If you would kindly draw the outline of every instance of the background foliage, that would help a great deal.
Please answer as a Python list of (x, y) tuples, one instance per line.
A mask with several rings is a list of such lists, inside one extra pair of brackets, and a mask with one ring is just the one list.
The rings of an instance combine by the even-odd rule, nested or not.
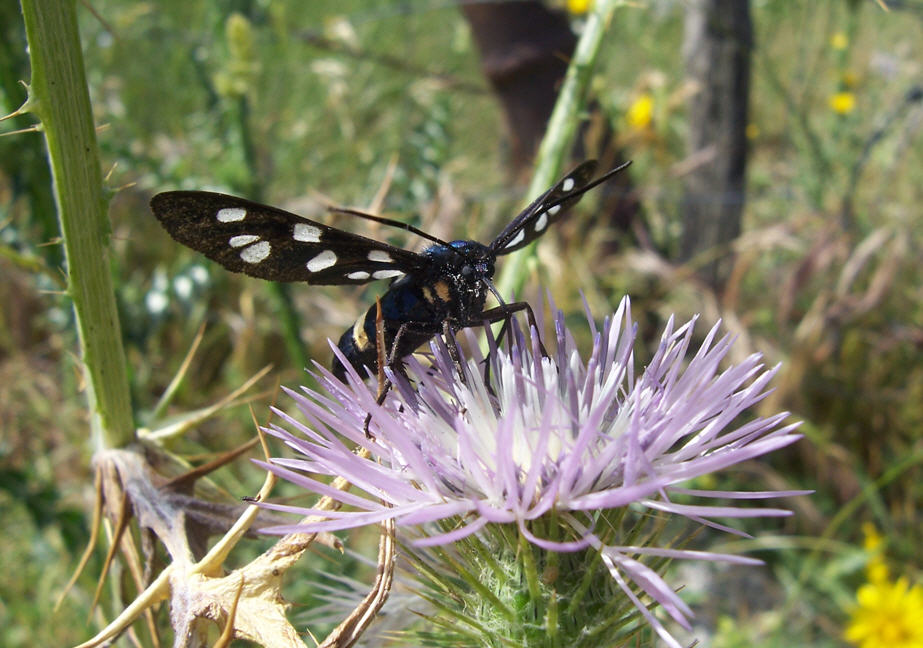
[[(722, 295), (709, 294), (675, 258), (682, 174), (686, 164), (684, 100), (690, 91), (681, 66), (683, 3), (661, 0), (619, 11), (597, 68), (594, 95), (616, 129), (642, 204), (643, 236), (626, 237), (593, 217), (592, 198), (540, 248), (536, 282), (579, 317), (581, 290), (597, 315), (612, 311), (623, 293), (632, 294), (635, 315), (656, 330), (668, 314), (720, 317), (739, 337), (738, 352), (760, 351), (785, 365), (773, 403), (804, 419), (808, 440), (774, 463), (754, 464), (739, 480), (817, 489), (817, 495), (790, 504), (798, 515), (748, 547), (770, 562), (764, 571), (711, 570), (701, 591), (690, 585), (713, 645), (838, 645), (856, 586), (863, 581), (860, 523), (870, 521), (883, 531), (893, 572), (920, 581), (921, 433), (923, 426), (923, 302), (919, 266), (923, 236), (923, 5), (893, 2), (891, 13), (862, 2), (791, 3), (784, 0), (756, 1), (747, 208), (734, 271)], [(280, 297), (261, 282), (227, 274), (174, 244), (150, 215), (146, 200), (159, 190), (216, 188), (322, 218), (325, 202), (368, 208), (395, 165), (383, 208), (439, 236), (489, 239), (523, 203), (522, 186), (507, 169), (502, 116), (482, 76), (467, 27), (453, 3), (426, 1), (199, 2), (99, 0), (80, 12), (87, 71), (112, 198), (114, 267), (136, 411), (143, 426), (202, 323), (207, 325), (204, 343), (173, 405), (177, 412), (214, 401), (269, 362), (273, 381), (292, 386), (302, 380), (301, 365), (279, 327), (287, 296), (294, 305), (307, 358), (328, 363), (327, 337), (337, 337), (380, 289), (294, 288)], [(0, 138), (0, 494), (5, 568), (0, 575), (0, 642), (7, 646), (66, 645), (89, 637), (86, 620), (100, 556), (55, 616), (49, 612), (87, 537), (91, 477), (71, 310), (60, 295), (62, 260), (41, 137), (27, 133)], [(29, 73), (21, 22), (14, 2), (0, 5), (0, 111), (10, 113), (22, 102)], [(253, 434), (248, 412), (239, 408), (200, 428), (172, 449), (194, 454), (228, 449)], [(254, 492), (263, 476), (243, 462), (217, 476), (212, 485), (232, 499)], [(310, 606), (310, 588), (296, 582), (288, 596)], [(5, 130), (28, 126), (28, 119), (3, 122)], [(265, 420), (267, 397), (257, 402), (257, 416)], [(104, 603), (91, 627), (112, 612)]]

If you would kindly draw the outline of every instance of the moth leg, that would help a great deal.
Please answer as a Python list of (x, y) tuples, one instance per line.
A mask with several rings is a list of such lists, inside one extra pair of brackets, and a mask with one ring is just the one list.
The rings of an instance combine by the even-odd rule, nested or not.
[(448, 319), (443, 322), (443, 336), (451, 358), (458, 374), (463, 384), (467, 384), (464, 370), (459, 353), (454, 329)]
[[(390, 367), (394, 371), (406, 379), (408, 379), (403, 363), (397, 355), (401, 339), (407, 331), (413, 331), (415, 325), (422, 324), (418, 321), (403, 322), (398, 329), (392, 341), (391, 347), (385, 358), (384, 324), (381, 314), (379, 302), (376, 320), (376, 346), (379, 388), (376, 403), (379, 407), (383, 404), (390, 390), (393, 386), (393, 382), (384, 375), (384, 366)], [(364, 424), (364, 432), (368, 438), (374, 438), (369, 429), (372, 414), (368, 412)]]
[(385, 353), (384, 320), (382, 311), (381, 298), (376, 296), (375, 344), (378, 387), (378, 404), (380, 405), (383, 400), (383, 395), (386, 394), (390, 386), (390, 382), (386, 376), (384, 371)]
[[(384, 321), (383, 317), (380, 297), (376, 297), (375, 343), (376, 345), (376, 360), (378, 384), (378, 391), (376, 402), (378, 406), (382, 405), (392, 384), (385, 374), (383, 369), (384, 359)], [(365, 434), (367, 438), (372, 439), (373, 437), (369, 428), (372, 416), (370, 411), (366, 416), (363, 428)]]
[[(530, 304), (526, 302), (511, 302), (483, 311), (479, 317), (479, 322), (466, 323), (465, 326), (475, 326), (479, 323), (484, 324), (502, 323), (501, 329), (497, 337), (499, 341), (505, 333), (509, 335), (509, 342), (511, 347), (513, 342), (512, 316), (519, 312), (525, 311), (530, 326), (535, 329), (540, 352), (544, 358), (550, 357), (543, 344), (534, 313)], [(490, 358), (485, 358), (484, 382), (490, 390)]]
[(513, 335), (511, 321), (512, 316), (516, 313), (525, 311), (530, 327), (535, 329), (538, 340), (540, 352), (542, 356), (547, 358), (549, 356), (542, 342), (540, 333), (535, 315), (531, 305), (527, 302), (513, 302), (486, 310), (480, 314), (481, 322), (490, 323), (502, 322), (500, 333), (498, 339), (502, 338), (504, 332), (508, 332), (510, 339), (510, 345), (513, 341)]
[[(377, 374), (378, 378), (378, 393), (376, 399), (376, 405), (381, 407), (394, 383), (384, 373), (384, 366), (389, 366), (406, 378), (407, 378), (402, 362), (395, 363), (396, 352), (399, 347), (399, 341), (409, 323), (405, 322), (399, 328), (392, 342), (391, 349), (386, 358), (385, 350), (384, 323), (380, 298), (376, 298), (376, 323), (375, 330)], [(373, 438), (369, 428), (372, 416), (371, 412), (366, 415), (363, 429), (367, 438)]]

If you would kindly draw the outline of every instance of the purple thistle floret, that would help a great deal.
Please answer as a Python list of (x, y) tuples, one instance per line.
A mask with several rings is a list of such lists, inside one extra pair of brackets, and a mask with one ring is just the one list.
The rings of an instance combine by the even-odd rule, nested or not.
[[(279, 505), (266, 506), (303, 515), (325, 515), (328, 520), (266, 529), (272, 533), (334, 531), (375, 523), (388, 518), (426, 530), (414, 543), (420, 546), (455, 542), (489, 524), (515, 523), (528, 541), (548, 551), (599, 550), (613, 578), (670, 645), (677, 645), (629, 587), (629, 580), (662, 605), (675, 620), (688, 629), (690, 610), (661, 577), (632, 556), (646, 555), (755, 563), (751, 558), (689, 550), (607, 545), (593, 532), (594, 512), (633, 505), (686, 517), (721, 530), (738, 532), (711, 519), (789, 515), (782, 509), (673, 503), (671, 495), (729, 500), (758, 499), (803, 494), (799, 491), (741, 492), (689, 490), (679, 485), (786, 446), (798, 439), (796, 424), (782, 425), (787, 413), (741, 422), (740, 414), (767, 396), (767, 385), (779, 367), (764, 369), (758, 353), (722, 370), (732, 340), (713, 327), (688, 361), (695, 319), (676, 329), (671, 317), (653, 359), (637, 374), (633, 354), (636, 331), (627, 297), (599, 331), (590, 319), (594, 347), (583, 361), (559, 311), (554, 315), (556, 345), (551, 357), (543, 357), (537, 338), (490, 354), (490, 386), (486, 385), (478, 353), (466, 359), (465, 379), (461, 379), (444, 346), (434, 345), (433, 367), (424, 367), (411, 358), (406, 369), (415, 384), (390, 373), (396, 388), (383, 406), (377, 406), (374, 394), (351, 368), (346, 386), (322, 368), (315, 374), (327, 393), (302, 388), (304, 395), (289, 391), (308, 424), (277, 411), (292, 432), (275, 425), (270, 431), (301, 455), (302, 459), (275, 459), (265, 467), (287, 480), (340, 501), (348, 510), (333, 512)], [(571, 536), (567, 541), (553, 541), (534, 535), (530, 522), (553, 513)], [(338, 491), (310, 474), (344, 477), (363, 493)], [(450, 532), (438, 533), (430, 523), (452, 518)], [(369, 459), (355, 455), (357, 445), (371, 450)], [(364, 425), (370, 411), (372, 439), (365, 434)]]

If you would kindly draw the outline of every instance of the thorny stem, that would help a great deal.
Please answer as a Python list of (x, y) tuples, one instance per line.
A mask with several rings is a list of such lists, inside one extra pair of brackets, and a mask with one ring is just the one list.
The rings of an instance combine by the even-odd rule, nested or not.
[(40, 119), (45, 136), (53, 179), (53, 186), (65, 251), (68, 275), (68, 292), (73, 302), (84, 370), (94, 449), (123, 447), (133, 440), (134, 429), (125, 359), (109, 262), (110, 230), (94, 125), (84, 70), (74, 1), (46, 2), (21, 0), (29, 48), (32, 75), (27, 108)]

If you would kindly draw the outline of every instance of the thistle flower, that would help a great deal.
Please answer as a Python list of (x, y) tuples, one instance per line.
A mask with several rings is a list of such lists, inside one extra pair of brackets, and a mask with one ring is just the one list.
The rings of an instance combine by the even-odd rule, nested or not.
[[(732, 342), (714, 326), (688, 361), (695, 319), (677, 328), (670, 319), (652, 360), (637, 374), (633, 353), (636, 332), (627, 298), (598, 331), (590, 318), (594, 346), (583, 360), (560, 312), (554, 313), (555, 345), (550, 358), (543, 355), (538, 338), (519, 335), (509, 352), (491, 345), (488, 380), (482, 373), (483, 358), (474, 351), (465, 360), (463, 380), (444, 346), (434, 345), (431, 368), (411, 359), (406, 370), (413, 383), (391, 372), (395, 392), (382, 406), (353, 369), (344, 385), (322, 368), (315, 373), (326, 393), (304, 388), (302, 394), (289, 392), (308, 424), (279, 411), (287, 427), (269, 429), (304, 458), (275, 459), (264, 467), (295, 484), (339, 501), (348, 508), (334, 513), (283, 505), (266, 506), (303, 515), (323, 514), (328, 520), (270, 528), (271, 533), (344, 530), (393, 518), (412, 538), (409, 546), (422, 553), (429, 547), (446, 560), (452, 550), (464, 556), (485, 554), (460, 550), (468, 540), (487, 546), (491, 573), (505, 573), (499, 555), (523, 559), (522, 588), (504, 604), (498, 591), (481, 592), (507, 613), (519, 611), (523, 597), (543, 598), (542, 614), (530, 624), (557, 623), (561, 619), (556, 601), (569, 601), (590, 583), (588, 569), (604, 574), (614, 597), (632, 601), (636, 609), (671, 646), (679, 645), (650, 611), (644, 597), (657, 603), (686, 629), (691, 612), (658, 572), (672, 559), (724, 560), (739, 563), (759, 563), (749, 558), (656, 545), (657, 534), (641, 533), (642, 521), (671, 514), (726, 531), (737, 532), (711, 519), (789, 515), (785, 510), (710, 504), (708, 500), (761, 499), (798, 494), (802, 492), (738, 492), (692, 490), (682, 484), (794, 443), (796, 424), (782, 425), (787, 413), (740, 422), (739, 415), (766, 395), (767, 384), (778, 368), (766, 369), (757, 354), (732, 367), (720, 369)], [(311, 474), (345, 477), (361, 492), (339, 492)], [(599, 645), (576, 640), (589, 633), (580, 621), (564, 645)], [(576, 554), (586, 558), (579, 568), (560, 569), (564, 558)], [(478, 575), (477, 568), (464, 569), (455, 555), (451, 571)], [(371, 450), (367, 460), (353, 453), (357, 445)], [(363, 430), (369, 412), (371, 439)]]

